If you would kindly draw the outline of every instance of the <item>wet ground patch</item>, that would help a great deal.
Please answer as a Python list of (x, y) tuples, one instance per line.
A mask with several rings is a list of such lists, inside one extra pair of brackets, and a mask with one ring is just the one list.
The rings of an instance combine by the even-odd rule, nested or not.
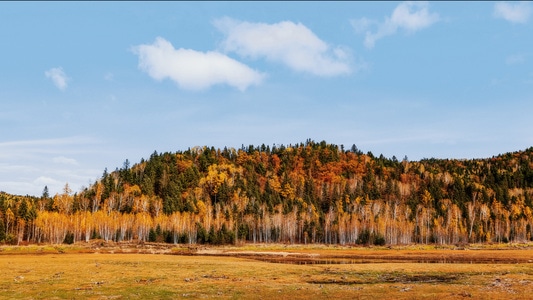
[(392, 273), (390, 274), (381, 274), (377, 276), (371, 276), (363, 274), (360, 276), (342, 276), (338, 278), (315, 279), (307, 280), (307, 283), (324, 285), (328, 284), (345, 285), (371, 284), (394, 283), (405, 284), (428, 283), (436, 283), (440, 284), (457, 282), (464, 279), (465, 275), (455, 274), (410, 274)]

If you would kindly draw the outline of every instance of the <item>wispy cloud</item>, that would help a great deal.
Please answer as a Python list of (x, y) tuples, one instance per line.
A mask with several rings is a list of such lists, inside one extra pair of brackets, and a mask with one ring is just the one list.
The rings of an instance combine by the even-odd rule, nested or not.
[(93, 138), (80, 136), (72, 136), (74, 137), (58, 138), (44, 139), (24, 140), (4, 142), (0, 142), (0, 150), (3, 148), (7, 149), (9, 147), (35, 147), (39, 148), (45, 146), (58, 146), (69, 145), (76, 144), (74, 145), (83, 144), (91, 144), (99, 142), (99, 141)]
[(55, 86), (59, 89), (63, 91), (67, 88), (68, 82), (70, 80), (65, 73), (61, 67), (57, 67), (59, 68), (52, 68), (46, 71), (45, 72), (45, 76), (50, 79), (51, 79)]
[(512, 23), (519, 23), (523, 24), (527, 23), (531, 15), (531, 7), (529, 2), (519, 2), (514, 4), (506, 2), (499, 2), (494, 4), (494, 11), (493, 13), (494, 17), (503, 19)]
[(216, 28), (227, 35), (222, 43), (223, 50), (230, 52), (234, 52), (242, 56), (254, 59), (264, 57), (269, 61), (281, 63), (298, 72), (305, 72), (320, 76), (333, 76), (351, 73), (349, 62), (349, 51), (342, 47), (332, 47), (320, 39), (308, 28), (302, 24), (286, 21), (272, 24), (260, 23), (253, 23), (235, 20), (227, 17), (213, 21)]
[(50, 177), (45, 176), (41, 176), (39, 177), (33, 181), (33, 184), (40, 186), (38, 187), (51, 186), (51, 185), (58, 186), (66, 184)]
[(114, 76), (113, 73), (109, 72), (104, 75), (104, 80), (108, 81), (112, 81), (114, 80)]
[(0, 142), (0, 189), (11, 193), (39, 195), (46, 184), (52, 193), (60, 191), (66, 182), (76, 189), (95, 179), (103, 170), (94, 170), (95, 165), (87, 162), (87, 158), (103, 152), (101, 141), (90, 137), (78, 136), (73, 137), (25, 140)]
[(69, 158), (62, 156), (57, 156), (59, 157), (54, 157), (53, 160), (54, 163), (64, 164), (71, 165), (78, 165), (78, 163), (75, 159), (71, 158)]
[(505, 61), (507, 65), (514, 65), (523, 64), (526, 60), (525, 55), (519, 54), (514, 54), (516, 55), (511, 55), (507, 57), (506, 57)]
[(161, 37), (157, 37), (153, 44), (145, 44), (134, 47), (133, 52), (139, 56), (139, 68), (150, 75), (153, 79), (160, 80), (168, 78), (174, 81), (183, 89), (198, 90), (206, 89), (217, 84), (226, 84), (230, 86), (235, 87), (242, 91), (246, 90), (250, 85), (257, 85), (262, 82), (264, 75), (237, 61), (221, 53), (211, 51), (207, 52), (202, 52), (189, 49), (175, 49), (170, 42)]
[[(429, 4), (426, 2), (411, 2), (402, 2), (395, 8), (390, 17), (385, 17), (385, 21), (381, 22), (364, 18), (352, 20), (352, 25), (357, 33), (365, 33), (364, 46), (370, 49), (374, 47), (377, 40), (384, 38), (384, 37), (396, 34), (398, 30), (403, 30), (408, 33), (412, 33), (428, 27), (441, 20), (439, 14), (429, 12)], [(373, 27), (377, 27), (378, 28), (374, 31), (369, 30)]]
[[(100, 143), (99, 141), (88, 137), (67, 137), (69, 138), (45, 139), (26, 140), (14, 141), (0, 142), (0, 161), (4, 159), (8, 161), (20, 161), (21, 164), (29, 164), (30, 161), (42, 159), (45, 155), (47, 158), (47, 162), (55, 160), (54, 162), (59, 163), (61, 159), (60, 157), (65, 157), (72, 155), (78, 155), (81, 153), (86, 153), (91, 148), (97, 147)], [(68, 159), (67, 160), (63, 159), (62, 163), (66, 163)]]

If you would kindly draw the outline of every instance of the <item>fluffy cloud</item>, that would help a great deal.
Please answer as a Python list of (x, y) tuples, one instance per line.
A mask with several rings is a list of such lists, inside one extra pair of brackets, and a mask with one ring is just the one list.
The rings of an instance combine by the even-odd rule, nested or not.
[(217, 84), (226, 84), (237, 88), (242, 91), (246, 90), (250, 85), (256, 85), (261, 83), (264, 75), (233, 59), (223, 54), (216, 52), (201, 52), (189, 49), (175, 49), (172, 44), (163, 38), (158, 37), (153, 44), (140, 45), (133, 48), (134, 53), (139, 56), (139, 68), (147, 73), (153, 78), (157, 80), (162, 80), (168, 78), (174, 81), (183, 89), (198, 90), (205, 89)]
[(499, 2), (494, 5), (494, 17), (501, 18), (513, 23), (520, 23), (524, 24), (528, 21), (531, 14), (531, 8), (528, 2), (521, 2), (514, 4), (509, 3), (505, 2)]
[(69, 78), (67, 77), (65, 73), (61, 67), (57, 68), (52, 68), (44, 72), (46, 77), (51, 79), (55, 86), (59, 89), (63, 91), (67, 88)]
[[(352, 25), (357, 33), (365, 32), (364, 46), (370, 49), (374, 47), (377, 40), (387, 36), (395, 34), (400, 29), (410, 33), (426, 28), (439, 21), (440, 17), (437, 13), (430, 13), (429, 11), (427, 2), (401, 2), (394, 10), (390, 17), (386, 17), (382, 23), (364, 18), (352, 21)], [(374, 25), (377, 25), (377, 29), (374, 33), (368, 29)]]
[(213, 21), (215, 26), (227, 36), (221, 44), (225, 51), (234, 52), (242, 56), (249, 57), (254, 59), (264, 57), (269, 61), (282, 63), (296, 71), (309, 73), (320, 76), (332, 76), (351, 73), (351, 69), (348, 63), (349, 54), (347, 50), (341, 47), (333, 48), (319, 38), (309, 29), (300, 23), (296, 24), (288, 21), (272, 24), (243, 22), (228, 18), (224, 18)]

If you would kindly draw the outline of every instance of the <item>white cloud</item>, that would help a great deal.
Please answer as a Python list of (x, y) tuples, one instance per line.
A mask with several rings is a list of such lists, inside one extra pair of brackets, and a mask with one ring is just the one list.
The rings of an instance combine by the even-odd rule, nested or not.
[(379, 22), (363, 17), (363, 18), (352, 20), (350, 21), (355, 31), (360, 34), (365, 32), (371, 27), (375, 25), (379, 24)]
[[(104, 169), (101, 165), (111, 165), (106, 161), (110, 155), (108, 151), (102, 147), (102, 141), (89, 137), (76, 136), (72, 137), (0, 142), (0, 189), (10, 193), (21, 194), (40, 195), (45, 185), (49, 188), (51, 194), (61, 191), (67, 181), (74, 191), (98, 177)], [(96, 155), (100, 157), (93, 158), (93, 162), (86, 161), (91, 157)]]
[(75, 159), (69, 158), (63, 156), (53, 157), (53, 162), (56, 163), (71, 165), (78, 165), (78, 163)]
[(341, 47), (333, 48), (316, 36), (312, 31), (302, 24), (286, 21), (273, 24), (244, 22), (228, 18), (223, 18), (214, 21), (214, 25), (227, 36), (222, 43), (223, 50), (234, 52), (242, 56), (249, 57), (254, 59), (264, 57), (270, 61), (283, 63), (295, 71), (306, 72), (321, 76), (333, 76), (351, 73), (351, 69), (348, 63), (348, 50)]
[(494, 11), (493, 15), (497, 18), (501, 18), (513, 23), (523, 23), (521, 24), (527, 23), (531, 14), (531, 8), (529, 2), (521, 2), (513, 4), (506, 2), (499, 2), (494, 4)]
[(32, 147), (41, 148), (45, 146), (60, 146), (76, 144), (84, 144), (95, 143), (99, 141), (91, 137), (77, 136), (72, 136), (74, 137), (59, 138), (45, 139), (25, 140), (4, 142), (0, 142), (0, 150), (5, 147), (7, 150), (7, 147), (25, 147), (23, 148)]
[(189, 49), (175, 49), (172, 44), (163, 38), (157, 37), (153, 44), (140, 45), (133, 48), (134, 53), (139, 56), (139, 68), (150, 75), (153, 79), (160, 80), (168, 78), (174, 81), (183, 89), (198, 90), (205, 89), (217, 84), (226, 84), (237, 88), (242, 91), (246, 90), (250, 85), (256, 85), (260, 84), (264, 77), (264, 75), (233, 59), (223, 54), (216, 52), (201, 52)]
[(43, 176), (41, 176), (39, 177), (33, 181), (33, 184), (38, 185), (39, 187), (47, 185), (60, 185), (63, 183), (59, 181), (49, 177)]
[(66, 89), (68, 84), (67, 82), (70, 80), (66, 75), (62, 68), (60, 67), (58, 68), (52, 68), (46, 71), (45, 74), (46, 77), (51, 79), (56, 87), (62, 91)]
[[(399, 4), (394, 10), (390, 17), (386, 17), (383, 22), (378, 22), (364, 18), (350, 21), (355, 31), (359, 33), (365, 32), (364, 46), (370, 49), (374, 47), (377, 40), (387, 36), (395, 34), (399, 30), (404, 30), (408, 33), (412, 33), (428, 27), (440, 20), (438, 13), (429, 13), (429, 6), (427, 2), (413, 2), (407, 1)], [(376, 25), (378, 29), (374, 32), (368, 30)]]
[[(89, 146), (99, 147), (100, 142), (97, 140), (92, 138), (78, 136), (80, 137), (73, 137), (50, 139), (44, 139), (28, 140), (14, 141), (0, 142), (0, 160), (7, 159), (12, 162), (19, 161), (24, 164), (29, 161), (39, 158), (40, 159), (44, 155), (50, 155), (54, 157), (77, 154), (86, 152)], [(47, 157), (46, 161), (48, 162), (52, 159)]]

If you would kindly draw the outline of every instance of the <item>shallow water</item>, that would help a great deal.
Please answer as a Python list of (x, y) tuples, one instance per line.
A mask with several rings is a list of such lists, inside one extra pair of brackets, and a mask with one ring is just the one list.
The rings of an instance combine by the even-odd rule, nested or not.
[(434, 259), (415, 259), (411, 260), (407, 259), (355, 259), (333, 258), (319, 259), (279, 258), (268, 258), (262, 257), (260, 258), (252, 258), (252, 259), (266, 262), (286, 264), (305, 265), (328, 265), (351, 264), (368, 264), (391, 263), (411, 263), (434, 264), (507, 264), (530, 263), (530, 261), (511, 261), (507, 260), (503, 261), (495, 259), (466, 260)]

